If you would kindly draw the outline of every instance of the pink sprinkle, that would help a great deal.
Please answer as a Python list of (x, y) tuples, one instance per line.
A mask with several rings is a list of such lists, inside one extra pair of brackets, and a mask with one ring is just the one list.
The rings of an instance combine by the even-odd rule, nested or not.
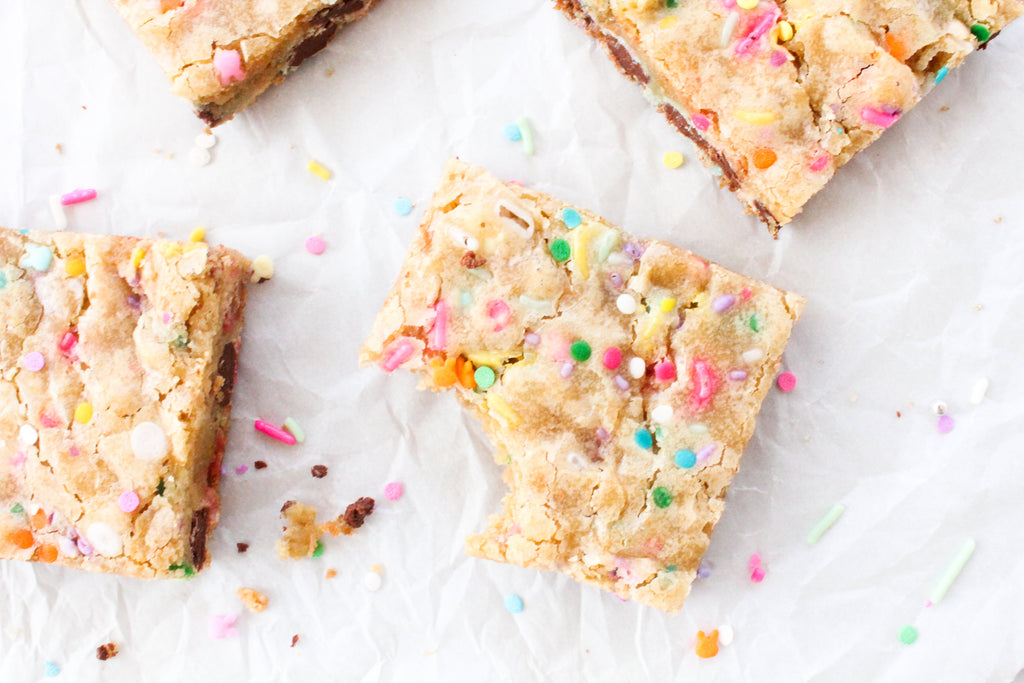
[(97, 191), (94, 189), (77, 189), (61, 196), (61, 204), (65, 206), (75, 204), (94, 199), (97, 195)]
[(213, 66), (219, 80), (222, 85), (228, 85), (234, 81), (241, 81), (245, 78), (245, 74), (240, 53), (236, 50), (217, 50), (214, 55), (213, 60)]
[(604, 442), (608, 441), (610, 437), (610, 433), (603, 427), (596, 428), (595, 434), (599, 442)]
[(751, 572), (760, 565), (762, 561), (760, 554), (756, 552), (750, 556), (748, 563), (748, 567)]
[(722, 5), (726, 10), (736, 8), (736, 4), (735, 0), (722, 0)]
[(254, 424), (255, 429), (287, 445), (294, 445), (296, 441), (295, 437), (288, 432), (264, 421), (257, 419)]
[(415, 348), (410, 340), (406, 338), (402, 338), (394, 343), (389, 350), (386, 350), (380, 362), (382, 368), (387, 372), (392, 372), (405, 362), (413, 355)]
[(495, 321), (494, 331), (499, 332), (507, 326), (511, 319), (511, 309), (505, 301), (501, 300), (491, 300), (486, 307), (487, 314), (491, 319)]
[(172, 314), (168, 311), (164, 311), (162, 314), (162, 321), (164, 324), (168, 324), (171, 322), (172, 318)]
[(702, 463), (708, 459), (714, 452), (717, 447), (717, 444), (708, 444), (699, 450), (696, 456), (696, 460), (698, 463)]
[(315, 235), (308, 238), (305, 243), (306, 250), (311, 254), (316, 255), (320, 255), (324, 253), (326, 247), (326, 243), (321, 235)]
[(742, 55), (751, 51), (759, 40), (768, 33), (770, 29), (774, 26), (782, 12), (777, 6), (773, 6), (771, 10), (766, 13), (761, 18), (753, 27), (749, 33), (736, 45), (735, 52), (738, 55)]
[(69, 456), (72, 457), (76, 457), (80, 455), (80, 451), (77, 447), (77, 446), (72, 445), (69, 449)]
[(710, 126), (710, 120), (704, 115), (700, 113), (696, 113), (692, 115), (692, 121), (694, 125), (698, 130), (702, 131), (706, 131)]
[(67, 354), (74, 348), (78, 341), (77, 337), (73, 331), (66, 331), (58, 343), (58, 347), (63, 353)]
[(138, 494), (133, 491), (125, 491), (118, 497), (118, 505), (123, 512), (128, 513), (135, 511), (139, 507), (140, 501)]
[(748, 287), (746, 287), (741, 290), (740, 297), (741, 301), (745, 301), (749, 300), (752, 295), (752, 290)]
[(659, 381), (668, 382), (674, 381), (677, 376), (675, 364), (670, 361), (663, 361), (656, 364), (654, 372), (656, 377)]
[(945, 414), (938, 417), (937, 428), (940, 434), (946, 434), (952, 431), (955, 425), (955, 420), (950, 414)]
[(817, 172), (824, 170), (828, 164), (830, 157), (827, 152), (822, 151), (812, 159), (809, 166), (810, 170)]
[(901, 112), (897, 109), (892, 110), (884, 109), (879, 109), (871, 107), (862, 107), (860, 114), (862, 119), (866, 122), (886, 129), (893, 125), (900, 118)]
[(782, 50), (773, 50), (769, 59), (770, 66), (778, 67), (788, 62), (788, 57), (786, 52)]
[(41, 352), (36, 351), (27, 353), (23, 358), (24, 367), (31, 372), (37, 372), (43, 369), (45, 365), (45, 359)]
[(622, 357), (621, 351), (615, 347), (610, 347), (603, 353), (603, 364), (607, 369), (612, 370), (616, 369), (620, 365)]
[(797, 379), (793, 373), (787, 372), (782, 372), (777, 379), (777, 384), (780, 390), (784, 392), (789, 392), (795, 389), (797, 383)]
[(61, 423), (54, 417), (48, 413), (45, 412), (40, 414), (40, 422), (44, 428), (53, 428), (58, 427)]
[(926, 601), (925, 606), (926, 607), (931, 607), (933, 603), (932, 602), (930, 599)]
[(713, 369), (707, 359), (697, 358), (692, 362), (690, 370), (690, 378), (693, 389), (690, 398), (690, 407), (693, 412), (700, 412), (708, 407), (717, 384)]
[(395, 481), (387, 483), (384, 488), (384, 494), (386, 499), (390, 501), (396, 501), (402, 497), (404, 489), (402, 484)]
[(766, 574), (765, 570), (761, 567), (756, 567), (751, 573), (751, 580), (755, 583), (761, 583), (764, 579)]
[(237, 618), (235, 615), (215, 615), (211, 617), (208, 627), (208, 633), (211, 638), (218, 639), (222, 639), (237, 636), (237, 630), (235, 626)]
[(249, 468), (248, 467), (248, 466), (244, 464), (236, 467), (235, 468), (235, 472), (237, 475), (241, 475), (247, 472)]
[(439, 300), (434, 306), (435, 318), (428, 339), (428, 346), (433, 349), (440, 350), (444, 350), (447, 344), (447, 335), (449, 311), (448, 304), (443, 300)]
[(26, 460), (26, 454), (22, 451), (18, 451), (11, 459), (11, 464), (14, 466), (18, 466), (23, 464)]
[(535, 333), (531, 332), (524, 335), (524, 343), (533, 346), (535, 346), (539, 344), (541, 340), (540, 336)]

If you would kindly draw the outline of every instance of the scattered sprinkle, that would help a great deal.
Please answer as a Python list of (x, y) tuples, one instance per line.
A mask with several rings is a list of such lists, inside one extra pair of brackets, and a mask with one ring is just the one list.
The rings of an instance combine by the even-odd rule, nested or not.
[(653, 445), (653, 437), (650, 431), (645, 428), (639, 428), (635, 434), (635, 443), (641, 448), (647, 450), (651, 449)]
[(617, 297), (616, 301), (616, 305), (619, 311), (627, 315), (632, 315), (637, 310), (637, 302), (632, 295), (624, 293)]
[(828, 511), (811, 529), (806, 538), (807, 544), (815, 544), (835, 523), (844, 512), (845, 508), (842, 504), (836, 503)]
[(729, 372), (729, 378), (734, 381), (743, 381), (747, 379), (748, 375), (747, 371), (741, 370), (734, 370)]
[(795, 389), (797, 382), (796, 376), (790, 372), (782, 372), (777, 379), (777, 385), (782, 392), (789, 392)]
[(752, 582), (757, 583), (761, 583), (764, 579), (766, 574), (765, 570), (761, 567), (756, 567), (751, 573), (750, 577)]
[[(697, 656), (706, 659), (715, 657), (718, 653), (719, 649), (718, 644), (718, 636), (719, 634), (717, 630), (712, 630), (708, 635), (702, 631), (698, 631), (697, 636), (697, 641), (695, 649)], [(738, 2), (743, 2), (743, 0), (738, 0)]]
[(110, 642), (97, 647), (96, 654), (98, 660), (105, 661), (116, 656), (119, 651), (117, 644), (113, 642)]
[(306, 167), (308, 171), (325, 181), (329, 180), (331, 177), (331, 172), (325, 167), (315, 160), (310, 160)]
[(189, 159), (192, 164), (202, 167), (207, 165), (212, 161), (212, 156), (210, 151), (201, 147), (193, 147), (189, 153)]
[(957, 578), (972, 555), (976, 547), (976, 543), (973, 538), (968, 538), (963, 543), (957, 553), (947, 566), (933, 588), (929, 596), (929, 604), (934, 605), (941, 601)]
[(394, 201), (393, 206), (395, 212), (401, 216), (407, 216), (413, 211), (413, 204), (408, 198), (399, 198)]
[(252, 271), (251, 282), (256, 283), (264, 281), (273, 277), (274, 273), (274, 265), (273, 261), (269, 255), (260, 255), (252, 260)]
[(722, 30), (720, 36), (720, 48), (724, 49), (728, 47), (731, 42), (732, 37), (739, 18), (739, 13), (732, 10), (723, 23)]
[(45, 272), (49, 269), (52, 262), (53, 254), (50, 248), (44, 245), (29, 243), (25, 244), (26, 253), (19, 262), (19, 266), (23, 268), (32, 268), (39, 272)]
[(223, 639), (236, 636), (237, 632), (235, 625), (237, 618), (235, 615), (213, 615), (210, 619), (208, 626), (208, 632), (210, 637), (216, 639)]
[(615, 347), (611, 347), (606, 349), (602, 357), (602, 363), (604, 367), (610, 370), (617, 369), (621, 363), (622, 357), (621, 351)]
[(570, 347), (570, 354), (575, 361), (580, 362), (586, 361), (591, 357), (592, 351), (590, 345), (585, 341), (579, 340), (572, 343)]
[(685, 449), (677, 451), (674, 457), (675, 463), (678, 467), (686, 469), (692, 468), (696, 463), (696, 454), (691, 450)]
[(758, 125), (766, 125), (775, 121), (778, 117), (777, 113), (770, 111), (759, 111), (737, 110), (735, 113), (735, 117), (747, 123)]
[(567, 207), (562, 209), (562, 222), (570, 229), (574, 229), (580, 226), (582, 222), (582, 217), (576, 209), (569, 207)]
[(970, 393), (969, 399), (971, 404), (976, 406), (981, 404), (983, 402), (990, 385), (989, 379), (982, 377), (976, 381)]
[(33, 351), (26, 354), (23, 358), (23, 364), (26, 369), (32, 372), (37, 372), (43, 369), (45, 365), (45, 359), (42, 353), (37, 351)]
[(305, 242), (305, 248), (309, 254), (320, 255), (324, 253), (326, 247), (326, 243), (321, 235), (315, 235), (308, 238)]
[(34, 445), (38, 440), (38, 431), (30, 425), (26, 424), (20, 427), (19, 432), (19, 441), (22, 445), (29, 446)]
[(319, 479), (323, 478), (327, 476), (328, 470), (327, 466), (320, 464), (316, 464), (311, 469), (311, 473), (313, 477)]
[(95, 552), (106, 557), (115, 557), (121, 554), (123, 550), (123, 541), (119, 533), (115, 531), (113, 527), (104, 522), (95, 522), (89, 526), (85, 533), (86, 538)]
[(524, 607), (523, 600), (516, 594), (509, 594), (504, 599), (504, 605), (507, 611), (514, 614), (522, 613)]
[(666, 424), (673, 420), (673, 409), (671, 405), (663, 404), (656, 407), (651, 411), (650, 416), (653, 421), (659, 424)]
[(152, 461), (161, 459), (167, 455), (169, 448), (169, 443), (165, 433), (159, 425), (148, 421), (137, 424), (132, 430), (130, 437), (130, 444), (135, 457), (144, 460)]
[(955, 426), (955, 419), (949, 414), (939, 415), (937, 422), (937, 429), (940, 434), (946, 434), (952, 431)]
[(568, 242), (560, 237), (551, 242), (549, 249), (552, 256), (557, 262), (563, 262), (569, 259), (571, 255), (571, 248)]
[(44, 675), (47, 677), (56, 677), (60, 672), (60, 668), (55, 662), (49, 661), (44, 661)]
[(696, 574), (697, 578), (706, 579), (711, 575), (712, 571), (712, 567), (708, 564), (702, 562), (699, 565)]
[(868, 123), (886, 129), (890, 127), (899, 119), (901, 114), (898, 110), (880, 109), (872, 107), (863, 107), (860, 112), (861, 119)]
[(74, 412), (74, 420), (81, 424), (85, 424), (91, 421), (94, 413), (92, 403), (84, 402), (77, 406)]
[(673, 169), (679, 168), (684, 163), (684, 157), (680, 152), (674, 151), (664, 153), (662, 160), (663, 164), (668, 168)]
[(671, 492), (668, 488), (662, 486), (655, 488), (652, 492), (652, 497), (655, 504), (658, 508), (667, 508), (673, 502), (673, 496)]
[(511, 123), (504, 126), (503, 133), (507, 140), (513, 142), (517, 142), (522, 139), (522, 135), (518, 125)]
[(242, 63), (242, 57), (239, 51), (233, 49), (223, 50), (219, 49), (215, 51), (213, 58), (213, 67), (216, 74), (221, 85), (228, 85), (235, 81), (242, 81), (245, 77), (245, 72)]
[(311, 556), (314, 558), (319, 558), (324, 554), (325, 548), (322, 539), (317, 539), (316, 545)]
[(64, 206), (71, 205), (91, 200), (97, 197), (97, 193), (96, 189), (86, 188), (84, 189), (77, 189), (71, 192), (61, 195), (61, 204)]
[(907, 625), (900, 629), (899, 634), (899, 640), (904, 644), (908, 645), (913, 643), (917, 640), (918, 632), (913, 626)]
[(336, 570), (332, 568), (328, 568), (325, 573), (325, 578), (328, 579), (332, 579), (336, 577), (337, 575), (337, 570)]
[(369, 592), (377, 592), (382, 586), (382, 576), (380, 573), (370, 570), (364, 576), (364, 585)]
[(936, 85), (942, 82), (949, 73), (949, 68), (943, 65), (936, 73), (934, 78), (934, 82)]
[(34, 545), (35, 541), (34, 537), (30, 530), (22, 528), (11, 531), (7, 536), (8, 540), (16, 547), (22, 549), (29, 549)]
[(384, 488), (384, 495), (387, 500), (392, 501), (397, 501), (402, 497), (404, 489), (402, 483), (395, 481), (387, 483)]
[(297, 439), (291, 434), (286, 431), (257, 418), (254, 423), (254, 428), (259, 431), (287, 445), (294, 445)]
[(297, 443), (304, 443), (305, 439), (305, 434), (303, 430), (294, 418), (288, 416), (283, 423), (283, 428), (296, 438)]
[(118, 501), (119, 508), (126, 513), (131, 513), (138, 509), (140, 502), (138, 494), (133, 491), (125, 491), (119, 496)]
[(940, 400), (934, 401), (931, 406), (931, 409), (934, 414), (940, 416), (946, 414), (948, 411), (948, 407), (946, 403)]
[(533, 155), (535, 150), (532, 129), (529, 123), (525, 117), (520, 117), (517, 121), (517, 125), (519, 129), (523, 145), (523, 153), (529, 156)]
[(670, 382), (675, 380), (677, 376), (675, 364), (671, 361), (663, 361), (655, 364), (655, 376), (659, 381), (666, 382)]
[(734, 631), (732, 627), (728, 625), (723, 625), (718, 627), (720, 645), (727, 647), (734, 641)]

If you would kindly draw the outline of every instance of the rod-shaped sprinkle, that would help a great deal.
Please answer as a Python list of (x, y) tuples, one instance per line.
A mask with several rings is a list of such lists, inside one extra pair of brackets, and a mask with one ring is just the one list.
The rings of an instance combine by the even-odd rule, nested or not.
[(61, 205), (70, 205), (94, 199), (97, 195), (97, 190), (88, 188), (86, 189), (77, 189), (61, 196)]
[(974, 539), (968, 538), (961, 546), (957, 553), (948, 565), (933, 588), (929, 596), (929, 601), (932, 605), (936, 604), (943, 598), (959, 575), (974, 551), (976, 546)]
[(524, 155), (533, 155), (535, 150), (532, 129), (529, 123), (525, 117), (521, 117), (516, 121), (520, 131)]
[(296, 437), (286, 431), (264, 421), (257, 419), (254, 424), (255, 429), (287, 445), (294, 445), (296, 442)]
[(828, 511), (811, 529), (806, 538), (807, 544), (815, 544), (835, 523), (845, 511), (845, 507), (841, 504), (837, 503), (832, 506)]

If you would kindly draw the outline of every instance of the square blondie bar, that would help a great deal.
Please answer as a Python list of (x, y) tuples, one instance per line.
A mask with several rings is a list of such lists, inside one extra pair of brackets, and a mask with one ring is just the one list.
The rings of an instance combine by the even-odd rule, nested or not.
[(199, 243), (62, 233), (0, 233), (0, 557), (44, 562), (145, 578), (190, 575), (207, 565), (207, 541), (218, 520), (220, 467), (226, 443), (250, 263), (233, 249)]
[(259, 2), (255, 0), (222, 0), (218, 2), (199, 0), (111, 0), (120, 14), (154, 57), (171, 82), (174, 93), (191, 101), (198, 116), (211, 126), (219, 125), (250, 104), (260, 94), (307, 58), (324, 48), (340, 27), (364, 16), (377, 0), (282, 0), (275, 2)]
[(906, 113), (971, 52), (982, 47), (1024, 9), (1022, 0), (889, 0), (883, 3), (851, 0), (554, 0), (556, 6), (601, 43), (620, 71), (642, 85), (647, 96), (678, 130), (694, 142), (704, 161), (773, 232), (792, 219), (846, 162), (876, 139)]
[(461, 403), (480, 419), (510, 490), (486, 530), (467, 539), (467, 552), (483, 558), (563, 572), (573, 578), (665, 610), (677, 611), (685, 600), (765, 396), (804, 300), (737, 274), (663, 242), (634, 238), (593, 214), (536, 191), (504, 183), (477, 167), (450, 161), (394, 286), (361, 353), (362, 363), (375, 363), (388, 372), (404, 367), (421, 376), (421, 385), (434, 390), (453, 389)]

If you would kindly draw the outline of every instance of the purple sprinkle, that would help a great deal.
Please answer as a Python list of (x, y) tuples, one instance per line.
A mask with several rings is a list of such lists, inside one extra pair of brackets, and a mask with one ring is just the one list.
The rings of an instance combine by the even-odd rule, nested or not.
[(228, 471), (226, 466), (222, 465), (220, 468), (220, 473), (222, 476), (226, 475)]
[(538, 334), (531, 332), (524, 334), (524, 343), (534, 346), (538, 345), (540, 342), (540, 337)]
[(739, 370), (734, 370), (729, 373), (729, 379), (736, 381), (742, 381), (746, 379), (748, 375), (747, 371)]
[(629, 383), (620, 375), (616, 375), (614, 380), (618, 388), (623, 391), (627, 390), (629, 387)]
[(244, 474), (247, 470), (248, 472), (248, 466), (243, 464), (244, 465), (237, 466), (235, 469), (235, 473), (239, 475)]
[(608, 440), (610, 436), (609, 432), (602, 427), (598, 427), (596, 431), (596, 435), (598, 440), (603, 442)]
[(141, 298), (137, 295), (133, 294), (126, 297), (126, 302), (129, 307), (136, 311), (141, 310)]
[(563, 378), (568, 378), (572, 373), (574, 368), (574, 364), (570, 362), (565, 362), (561, 368), (560, 373)]
[(162, 320), (164, 324), (168, 324), (171, 322), (172, 318), (172, 314), (168, 311), (164, 311), (162, 315)]
[(78, 548), (74, 540), (66, 537), (60, 537), (58, 540), (58, 546), (63, 554), (70, 557), (77, 557), (79, 554)]
[(735, 295), (727, 294), (716, 298), (712, 304), (712, 309), (717, 313), (722, 313), (731, 307), (736, 302)]
[(639, 260), (642, 255), (644, 250), (641, 246), (631, 242), (625, 245), (624, 248), (625, 253), (630, 256), (634, 260)]
[(77, 547), (80, 552), (84, 555), (91, 556), (93, 553), (93, 548), (84, 537), (79, 537), (76, 541)]
[(955, 423), (954, 419), (950, 414), (945, 414), (938, 417), (937, 428), (940, 434), (946, 434), (953, 430)]
[(617, 288), (621, 288), (623, 283), (622, 278), (620, 274), (616, 272), (609, 273), (609, 278), (612, 284)]
[(709, 444), (699, 450), (696, 456), (696, 462), (701, 463), (708, 459), (714, 452), (717, 446), (716, 444)]
[(698, 567), (696, 574), (697, 577), (703, 579), (709, 577), (711, 574), (711, 568), (703, 563), (701, 563)]

